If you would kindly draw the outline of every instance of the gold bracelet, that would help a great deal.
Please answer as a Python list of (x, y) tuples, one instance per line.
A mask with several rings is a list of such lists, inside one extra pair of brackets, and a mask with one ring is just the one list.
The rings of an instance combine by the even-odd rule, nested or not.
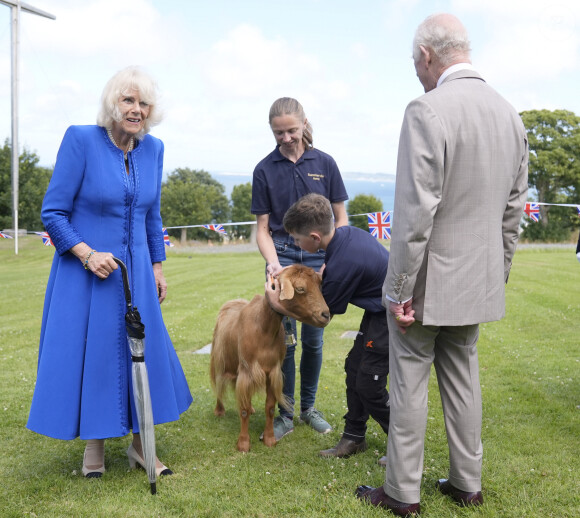
[(91, 250), (87, 256), (84, 262), (84, 268), (85, 270), (89, 270), (88, 263), (89, 260), (92, 255), (96, 253), (96, 250)]

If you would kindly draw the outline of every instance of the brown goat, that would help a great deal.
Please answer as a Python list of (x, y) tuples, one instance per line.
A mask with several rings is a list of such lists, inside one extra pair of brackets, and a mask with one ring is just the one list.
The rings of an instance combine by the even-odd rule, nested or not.
[[(220, 309), (214, 331), (211, 351), (210, 376), (217, 398), (214, 415), (224, 416), (223, 394), (228, 384), (234, 385), (241, 423), (241, 428), (237, 444), (238, 451), (247, 452), (251, 448), (248, 427), (250, 414), (254, 412), (251, 402), (254, 392), (263, 389), (267, 390), (265, 407), (266, 421), (262, 442), (267, 446), (274, 446), (276, 442), (273, 429), (273, 419), (276, 401), (283, 406), (289, 405), (282, 392), (283, 378), (281, 367), (286, 353), (282, 320), (283, 316), (272, 309), (264, 295), (256, 295), (250, 302), (240, 299), (227, 302)], [(311, 268), (300, 265), (291, 265), (282, 271), (279, 278), (281, 288), (280, 300), (289, 315), (302, 322), (318, 327), (325, 327), (330, 321), (329, 309), (325, 302), (320, 289), (321, 279)]]

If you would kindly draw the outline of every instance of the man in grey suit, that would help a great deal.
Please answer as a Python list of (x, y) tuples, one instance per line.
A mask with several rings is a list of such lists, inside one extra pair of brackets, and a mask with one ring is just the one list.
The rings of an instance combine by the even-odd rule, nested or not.
[(403, 517), (420, 513), (419, 505), (427, 414), (427, 392), (431, 364), (435, 365), (445, 420), (450, 460), (449, 479), (440, 479), (437, 487), (461, 505), (482, 504), (481, 483), (482, 452), (481, 433), (482, 408), (477, 349), (479, 323), (501, 319), (505, 313), (505, 286), (518, 239), (518, 228), (527, 195), (528, 144), (525, 129), (518, 113), (475, 72), (471, 64), (468, 34), (460, 21), (449, 13), (428, 17), (418, 28), (413, 43), (413, 57), (417, 75), (427, 93), (407, 105), (401, 132), (398, 155), (393, 228), (388, 271), (383, 288), (384, 304), (387, 308), (390, 339), (391, 396), (391, 418), (388, 437), (386, 479), (383, 487), (360, 486), (355, 494), (360, 498)]

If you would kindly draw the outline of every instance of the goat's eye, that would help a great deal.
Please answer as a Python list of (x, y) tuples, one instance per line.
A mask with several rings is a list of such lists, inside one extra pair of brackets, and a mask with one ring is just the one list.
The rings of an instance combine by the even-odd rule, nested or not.
[(305, 293), (305, 289), (302, 287), (296, 287), (295, 290), (297, 293), (301, 294)]

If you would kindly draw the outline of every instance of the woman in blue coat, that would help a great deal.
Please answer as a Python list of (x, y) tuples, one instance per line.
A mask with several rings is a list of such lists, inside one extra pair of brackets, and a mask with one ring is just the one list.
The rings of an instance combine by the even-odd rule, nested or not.
[[(151, 127), (161, 121), (155, 82), (138, 68), (129, 67), (116, 74), (104, 88), (96, 126), (70, 126), (63, 138), (52, 177), (43, 202), (42, 220), (56, 248), (46, 292), (40, 339), (37, 379), (27, 427), (37, 433), (64, 440), (79, 437), (87, 441), (83, 462), (83, 474), (90, 478), (100, 477), (104, 471), (104, 439), (134, 433), (128, 452), (130, 465), (143, 464), (138, 425), (132, 398), (131, 366), (124, 321), (125, 309), (122, 278), (113, 257), (119, 257), (128, 267), (133, 303), (138, 308), (145, 326), (146, 358), (155, 424), (174, 421), (189, 407), (192, 399), (183, 371), (164, 324), (160, 306), (166, 295), (167, 287), (162, 270), (165, 252), (160, 213), (160, 200), (164, 144), (148, 134)], [(170, 470), (157, 460), (157, 474), (171, 474)]]

